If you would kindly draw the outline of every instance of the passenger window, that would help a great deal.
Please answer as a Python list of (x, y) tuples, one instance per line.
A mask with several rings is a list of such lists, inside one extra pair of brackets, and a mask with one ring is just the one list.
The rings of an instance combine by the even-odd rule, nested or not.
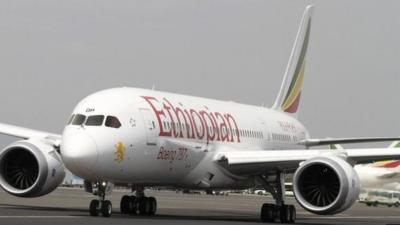
[(71, 124), (74, 118), (75, 114), (71, 115), (70, 119), (68, 121), (67, 125)]
[(86, 122), (85, 125), (88, 126), (101, 126), (103, 123), (104, 119), (104, 115), (93, 115), (95, 116), (90, 116), (88, 117)]
[(72, 125), (81, 125), (85, 122), (86, 116), (81, 114), (76, 114), (72, 121)]
[(113, 116), (107, 116), (105, 124), (105, 126), (113, 128), (117, 128), (121, 127), (121, 124), (119, 120), (117, 120), (119, 119)]

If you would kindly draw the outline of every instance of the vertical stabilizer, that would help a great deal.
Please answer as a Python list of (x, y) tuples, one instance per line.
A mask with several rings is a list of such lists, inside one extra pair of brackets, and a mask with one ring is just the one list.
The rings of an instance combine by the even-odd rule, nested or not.
[(274, 104), (272, 109), (283, 111), (297, 117), (298, 109), (299, 107), (304, 77), (305, 61), (306, 54), (309, 40), (311, 24), (311, 18), (313, 7), (312, 5), (308, 5), (305, 9), (295, 41), (286, 69), (283, 81), (281, 87), (280, 91)]

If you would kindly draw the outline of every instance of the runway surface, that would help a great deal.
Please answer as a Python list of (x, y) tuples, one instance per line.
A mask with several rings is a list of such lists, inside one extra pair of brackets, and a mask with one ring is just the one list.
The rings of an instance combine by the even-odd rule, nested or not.
[[(154, 225), (161, 224), (165, 225), (180, 224), (230, 224), (234, 225), (245, 224), (262, 224), (259, 219), (259, 211), (262, 204), (266, 202), (273, 202), (270, 198), (264, 196), (250, 195), (237, 195), (221, 196), (177, 194), (171, 191), (146, 191), (146, 195), (156, 197), (158, 202), (158, 211), (156, 216), (151, 217), (120, 215), (119, 210), (120, 197), (128, 192), (120, 191), (115, 191), (110, 198), (113, 204), (113, 214), (112, 218), (92, 217), (88, 216), (88, 205), (93, 196), (80, 189), (70, 189), (60, 188), (54, 192), (44, 197), (29, 199), (12, 197), (0, 189), (0, 225), (17, 224), (29, 225), (34, 224), (46, 225), (81, 224), (107, 225), (116, 224), (148, 224)], [(297, 205), (298, 217), (296, 224), (335, 224), (339, 225), (366, 224), (400, 224), (400, 208), (376, 207), (371, 208), (357, 203), (349, 210), (344, 213), (334, 216), (318, 216), (310, 214)], [(294, 199), (288, 199), (289, 203), (294, 203)]]

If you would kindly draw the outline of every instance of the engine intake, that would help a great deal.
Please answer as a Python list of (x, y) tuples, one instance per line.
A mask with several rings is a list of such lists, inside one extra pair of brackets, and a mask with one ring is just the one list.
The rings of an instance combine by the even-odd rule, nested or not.
[(39, 164), (34, 154), (27, 150), (23, 148), (16, 148), (11, 151), (8, 151), (4, 156), (1, 164), (2, 166), (0, 174), (3, 176), (5, 181), (11, 186), (17, 189), (22, 190), (27, 189), (32, 186), (36, 181), (39, 175)]
[(343, 211), (349, 208), (358, 198), (360, 190), (360, 182), (357, 174), (351, 165), (341, 158), (334, 156), (325, 156), (321, 157), (318, 157), (305, 161), (297, 170), (293, 178), (293, 185), (295, 197), (301, 206), (312, 213), (323, 215), (335, 214)]
[(0, 185), (4, 190), (13, 195), (20, 197), (36, 197), (44, 195), (54, 190), (63, 180), (65, 176), (64, 166), (60, 157), (53, 146), (40, 139), (32, 139), (15, 142), (4, 149), (0, 152)]
[(326, 165), (322, 164), (314, 164), (306, 168), (299, 178), (299, 190), (301, 195), (305, 197), (303, 198), (313, 205), (321, 207), (325, 207), (334, 202), (339, 193), (340, 189), (340, 181), (338, 176), (332, 168)]

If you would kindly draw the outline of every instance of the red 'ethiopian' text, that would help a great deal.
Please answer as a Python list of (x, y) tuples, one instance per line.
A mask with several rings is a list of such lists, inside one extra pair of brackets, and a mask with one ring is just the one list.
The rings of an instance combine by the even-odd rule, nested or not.
[[(208, 144), (211, 141), (240, 142), (240, 133), (235, 119), (230, 113), (211, 112), (205, 105), (203, 109), (199, 110), (191, 109), (185, 109), (180, 102), (178, 106), (174, 106), (168, 99), (164, 98), (160, 101), (154, 97), (148, 96), (142, 96), (148, 103), (154, 112), (158, 121), (159, 129), (160, 129), (159, 136), (194, 139), (206, 140)], [(167, 122), (172, 125), (170, 127), (166, 126)]]

